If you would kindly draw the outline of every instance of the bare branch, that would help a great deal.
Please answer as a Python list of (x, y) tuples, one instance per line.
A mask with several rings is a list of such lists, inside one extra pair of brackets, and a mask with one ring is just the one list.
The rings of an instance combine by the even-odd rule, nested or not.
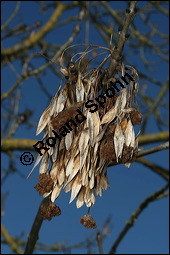
[(50, 18), (44, 26), (37, 32), (33, 34), (31, 34), (31, 36), (23, 41), (22, 43), (14, 45), (12, 48), (3, 49), (1, 55), (3, 61), (5, 58), (9, 58), (13, 57), (14, 59), (17, 55), (17, 58), (22, 52), (22, 54), (30, 48), (32, 47), (46, 35), (50, 30), (54, 28), (55, 25), (59, 18), (62, 14), (65, 9), (65, 5), (63, 3), (59, 2), (58, 4), (57, 2), (56, 8)]
[(28, 239), (24, 253), (25, 254), (32, 254), (36, 243), (39, 238), (38, 236), (39, 232), (40, 229), (43, 222), (43, 217), (41, 215), (41, 205), (46, 204), (49, 200), (49, 198), (47, 197), (43, 199), (39, 207), (39, 209), (36, 216), (32, 226), (31, 230), (29, 234)]
[(156, 164), (151, 162), (144, 158), (137, 158), (136, 162), (140, 163), (146, 166), (152, 170), (152, 171), (157, 173), (158, 174), (167, 181), (169, 180), (169, 171), (164, 169), (164, 168)]
[(22, 1), (17, 1), (15, 9), (11, 15), (5, 23), (5, 25), (4, 23), (1, 27), (1, 31), (3, 31), (10, 23), (15, 17), (17, 14), (20, 8), (21, 2)]
[(102, 237), (100, 233), (98, 232), (96, 236), (98, 246), (99, 250), (99, 253), (102, 254), (103, 254), (102, 241)]
[[(35, 150), (33, 146), (34, 145), (37, 143), (37, 140), (21, 139), (17, 138), (19, 139), (3, 139), (2, 141), (1, 150), (4, 152), (11, 150), (29, 150), (33, 151)], [(148, 144), (153, 143), (159, 142), (166, 141), (169, 139), (169, 131), (165, 131), (163, 132), (152, 134), (143, 135), (139, 137), (139, 146)]]
[(148, 144), (153, 143), (167, 141), (169, 140), (169, 131), (165, 131), (163, 132), (148, 134), (141, 135), (139, 138), (139, 145), (141, 145), (139, 146)]
[(118, 38), (117, 45), (113, 50), (112, 55), (110, 62), (109, 73), (109, 77), (112, 77), (116, 68), (116, 67), (120, 61), (122, 57), (122, 53), (124, 45), (127, 40), (127, 35), (129, 27), (135, 15), (135, 10), (137, 1), (130, 1), (130, 6), (128, 10), (126, 10), (126, 17), (123, 26), (122, 30), (120, 31), (119, 32)]
[[(170, 184), (166, 184), (162, 189), (160, 189), (157, 191), (152, 195), (148, 197), (142, 202), (141, 203), (135, 212), (132, 213), (132, 215), (128, 221), (127, 221), (125, 226), (114, 243), (112, 247), (109, 252), (109, 254), (115, 254), (118, 247), (118, 246), (125, 236), (129, 230), (134, 224), (138, 218), (138, 217), (143, 211), (150, 203), (155, 201), (163, 197), (165, 197), (164, 195), (166, 190), (168, 189), (169, 185)], [(167, 193), (166, 194), (167, 196)]]
[(169, 142), (167, 142), (165, 143), (160, 145), (146, 150), (140, 151), (137, 153), (137, 157), (139, 157), (151, 154), (159, 151), (164, 150), (169, 148)]
[(23, 253), (18, 246), (15, 241), (14, 241), (12, 236), (10, 235), (9, 234), (4, 225), (2, 223), (1, 226), (1, 231), (2, 235), (4, 238), (6, 242), (7, 243), (8, 243), (12, 251), (18, 254), (23, 254)]

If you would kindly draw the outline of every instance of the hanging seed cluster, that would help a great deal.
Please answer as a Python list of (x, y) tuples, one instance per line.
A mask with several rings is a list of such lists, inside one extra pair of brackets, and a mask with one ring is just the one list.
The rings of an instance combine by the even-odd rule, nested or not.
[[(76, 204), (78, 209), (85, 203), (87, 207), (91, 207), (95, 202), (96, 196), (102, 196), (102, 191), (107, 189), (109, 186), (107, 175), (107, 168), (110, 163), (115, 165), (122, 163), (129, 167), (131, 163), (135, 160), (135, 155), (138, 145), (138, 140), (134, 130), (134, 125), (141, 124), (142, 115), (137, 109), (135, 101), (138, 85), (138, 75), (136, 71), (133, 67), (120, 64), (117, 68), (113, 77), (108, 77), (108, 69), (103, 69), (102, 65), (88, 73), (82, 72), (78, 65), (71, 61), (66, 68), (61, 68), (61, 72), (66, 76), (67, 82), (63, 88), (60, 87), (48, 107), (43, 113), (39, 121), (36, 135), (44, 131), (44, 135), (43, 139), (44, 143), (50, 137), (54, 137), (53, 129), (58, 134), (62, 135), (62, 139), (56, 139), (56, 144), (47, 151), (42, 150), (43, 156), (38, 155), (34, 167), (42, 160), (39, 170), (40, 175), (39, 179), (40, 183), (36, 185), (36, 189), (39, 191), (40, 195), (50, 196), (52, 203), (57, 199), (62, 189), (66, 192), (71, 192), (70, 203), (77, 197)], [(129, 80), (129, 84), (119, 88), (121, 90), (115, 93), (113, 97), (106, 97), (106, 101), (103, 108), (98, 105), (98, 110), (91, 112), (84, 104), (89, 100), (96, 103), (95, 98), (100, 95), (105, 95), (105, 90), (111, 86), (111, 83), (115, 82), (119, 79), (118, 74), (125, 75), (126, 69), (134, 80), (134, 81)], [(77, 109), (87, 118), (80, 123), (77, 123), (77, 127), (71, 125), (72, 131), (67, 133), (63, 126), (71, 119), (75, 121), (74, 117), (78, 114)]]

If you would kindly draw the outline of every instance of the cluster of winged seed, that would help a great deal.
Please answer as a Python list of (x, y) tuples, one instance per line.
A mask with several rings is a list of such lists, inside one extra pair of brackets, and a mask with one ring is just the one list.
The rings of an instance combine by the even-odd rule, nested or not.
[[(40, 175), (39, 179), (40, 183), (35, 186), (37, 190), (46, 197), (49, 196), (52, 202), (56, 200), (63, 188), (65, 192), (71, 191), (70, 203), (77, 197), (76, 205), (78, 209), (85, 203), (88, 208), (95, 203), (96, 195), (102, 196), (102, 191), (107, 189), (109, 186), (107, 175), (107, 168), (109, 164), (117, 164), (124, 163), (128, 168), (135, 159), (135, 153), (138, 145), (137, 138), (134, 131), (134, 125), (141, 124), (142, 115), (134, 106), (135, 94), (137, 90), (138, 82), (136, 81), (137, 73), (133, 67), (126, 67), (131, 72), (131, 76), (135, 79), (133, 82), (129, 80), (129, 84), (120, 89), (119, 93), (115, 92), (114, 97), (106, 97), (105, 91), (109, 86), (109, 80), (107, 84), (104, 75), (107, 70), (93, 70), (85, 79), (74, 63), (72, 61), (67, 68), (62, 68), (61, 72), (66, 76), (67, 82), (63, 88), (60, 87), (48, 107), (43, 113), (39, 121), (36, 135), (44, 131), (44, 135), (43, 139), (44, 143), (50, 137), (54, 137), (54, 130), (62, 139), (56, 139), (56, 144), (52, 147), (46, 146), (51, 149), (42, 151), (43, 156), (38, 155), (34, 167), (42, 160), (39, 170)], [(99, 106), (97, 110), (91, 113), (85, 104), (89, 100)], [(100, 95), (105, 95), (106, 101), (103, 108), (94, 99)], [(80, 111), (85, 118), (81, 121), (81, 115), (77, 123), (75, 117)], [(124, 73), (125, 67), (122, 67), (122, 74)]]

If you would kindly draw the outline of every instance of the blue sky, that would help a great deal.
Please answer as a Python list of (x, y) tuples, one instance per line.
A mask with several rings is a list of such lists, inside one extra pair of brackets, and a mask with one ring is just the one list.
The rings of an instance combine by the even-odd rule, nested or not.
[[(102, 225), (110, 215), (112, 228), (109, 236), (103, 241), (103, 249), (106, 254), (116, 238), (131, 215), (138, 207), (141, 201), (165, 185), (165, 181), (151, 171), (147, 168), (137, 163), (133, 163), (129, 169), (122, 165), (108, 168), (108, 173), (110, 188), (104, 192), (102, 198), (97, 197), (95, 205), (90, 211), (98, 226), (97, 230), (101, 230)], [(28, 180), (26, 179), (31, 167), (22, 165), (20, 161), (20, 156), (23, 152), (17, 151), (15, 161), (16, 168), (22, 173), (23, 177), (17, 174), (12, 174), (7, 178), (2, 187), (2, 194), (9, 193), (5, 202), (5, 213), (2, 217), (2, 222), (12, 236), (21, 237), (25, 242), (42, 199), (34, 188), (37, 183), (38, 173), (38, 166), (32, 175)], [(168, 254), (168, 245), (169, 241), (168, 230), (169, 225), (168, 220), (169, 211), (168, 206), (168, 198), (151, 203), (148, 208), (144, 211), (118, 247), (117, 254)], [(39, 242), (49, 245), (62, 242), (67, 241), (69, 245), (80, 242), (97, 231), (86, 229), (79, 223), (81, 217), (88, 212), (85, 206), (79, 209), (76, 208), (74, 201), (69, 205), (70, 194), (62, 191), (56, 203), (60, 208), (62, 212), (60, 216), (54, 218), (50, 221), (44, 221), (39, 234)], [(35, 78), (28, 78), (21, 86), (21, 100), (19, 105), (20, 113), (28, 109), (32, 110), (33, 114), (30, 121), (34, 123), (38, 123), (40, 117), (45, 108), (49, 105), (50, 100), (41, 90), (40, 86)], [(39, 11), (37, 3), (32, 1), (23, 1), (21, 4), (21, 9), (19, 13), (11, 23), (10, 29), (22, 21), (29, 27), (39, 20), (44, 24), (48, 19), (53, 10), (52, 8), (43, 15)], [(72, 25), (59, 28), (57, 35), (54, 31), (49, 33), (46, 38), (47, 41), (61, 45), (65, 43), (72, 31), (74, 23), (70, 24)], [(55, 76), (48, 67), (42, 79), (43, 83), (52, 97), (56, 93), (58, 86), (63, 81)], [(17, 79), (16, 75), (8, 66), (3, 69), (1, 82), (2, 84), (2, 93), (8, 90)], [(20, 126), (13, 138), (41, 139), (42, 135), (36, 136), (36, 126), (28, 129), (25, 124)], [(161, 151), (145, 157), (147, 159), (168, 169), (168, 151)], [(168, 66), (165, 62), (161, 62), (158, 66), (154, 65), (153, 77), (160, 81), (166, 81), (168, 72)], [(2, 6), (2, 24), (4, 23), (15, 8), (16, 1), (3, 1)], [(127, 55), (128, 62), (138, 70), (146, 74), (148, 72), (144, 66), (138, 54)], [(152, 16), (152, 23), (157, 24), (162, 33), (168, 33), (168, 21), (158, 14)], [(106, 46), (102, 39), (93, 26), (90, 26), (89, 35), (89, 43), (102, 46)], [(159, 87), (147, 81), (146, 94), (156, 98), (160, 90)], [(152, 115), (147, 126), (146, 134), (159, 132), (156, 125), (153, 115)], [(147, 33), (147, 29), (139, 17), (135, 16), (136, 26), (139, 31)], [(85, 39), (85, 24), (82, 24), (81, 32), (77, 37), (74, 43), (83, 43)], [(3, 41), (2, 47), (6, 48), (21, 41), (16, 37), (11, 40), (7, 39)], [(2, 170), (8, 169), (9, 163), (7, 155), (2, 152)], [(120, 9), (124, 10), (126, 7), (126, 2), (109, 2), (116, 9)], [(151, 51), (147, 49), (146, 54), (150, 61), (155, 62), (159, 61), (158, 57)], [(38, 58), (33, 62), (35, 68), (40, 67), (46, 60), (42, 58)], [(22, 73), (22, 67), (17, 59), (13, 64), (18, 74)], [(75, 9), (66, 12), (61, 19), (65, 19), (67, 15), (76, 15), (79, 9)], [(10, 253), (10, 249), (6, 245), (2, 245), (2, 253)], [(86, 249), (74, 249), (71, 253), (86, 253)], [(137, 4), (142, 7), (147, 3), (142, 1)], [(128, 54), (128, 46), (125, 46), (124, 53)], [(98, 253), (98, 248), (93, 248), (94, 252)], [(140, 148), (143, 149), (147, 148), (147, 145)], [(33, 52), (38, 52), (38, 49), (34, 49)], [(167, 114), (162, 110), (161, 114)], [(155, 41), (159, 39), (155, 36)], [(41, 250), (36, 253), (42, 253)]]

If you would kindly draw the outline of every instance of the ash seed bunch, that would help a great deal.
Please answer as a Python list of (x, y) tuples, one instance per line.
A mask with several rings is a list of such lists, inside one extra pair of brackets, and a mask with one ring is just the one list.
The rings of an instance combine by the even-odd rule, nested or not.
[[(59, 89), (49, 105), (42, 115), (38, 124), (37, 133), (38, 134), (44, 131), (44, 140), (53, 136), (53, 130), (59, 135), (63, 131), (63, 138), (57, 140), (55, 146), (51, 147), (48, 151), (42, 151), (43, 156), (38, 157), (34, 167), (38, 164), (42, 157), (42, 160), (39, 171), (40, 175), (39, 180), (41, 182), (34, 187), (39, 191), (40, 195), (50, 196), (52, 204), (57, 198), (63, 188), (66, 193), (71, 191), (70, 203), (77, 197), (76, 205), (78, 209), (84, 204), (88, 207), (94, 206), (96, 200), (96, 196), (102, 196), (102, 192), (109, 187), (109, 182), (107, 176), (107, 167), (110, 163), (117, 164), (124, 163), (128, 168), (134, 160), (138, 145), (138, 137), (135, 136), (134, 125), (140, 125), (143, 117), (135, 104), (138, 85), (138, 73), (132, 66), (125, 66), (121, 62), (117, 67), (113, 76), (109, 77), (107, 68), (103, 68), (104, 65), (111, 56), (110, 51), (109, 54), (96, 69), (88, 71), (79, 68), (79, 63), (75, 64), (71, 61), (66, 68), (62, 67), (61, 72), (67, 77), (65, 87)], [(123, 78), (125, 74), (125, 69), (129, 71), (134, 80), (129, 80), (129, 84), (122, 88), (119, 93), (117, 91), (113, 97), (107, 98), (103, 108), (101, 106), (96, 112), (90, 112), (85, 106), (85, 102), (92, 100), (97, 96), (101, 96), (109, 86), (111, 81), (118, 81), (118, 75), (121, 71)], [(69, 122), (72, 131), (67, 132), (67, 128), (61, 130), (61, 125), (69, 120), (76, 113), (77, 105), (82, 113), (86, 120), (81, 122), (77, 128), (73, 123)], [(81, 224), (90, 226), (87, 216), (81, 219)], [(85, 55), (78, 61), (83, 61)], [(50, 213), (46, 218), (50, 219)], [(49, 163), (51, 160), (51, 167)]]

